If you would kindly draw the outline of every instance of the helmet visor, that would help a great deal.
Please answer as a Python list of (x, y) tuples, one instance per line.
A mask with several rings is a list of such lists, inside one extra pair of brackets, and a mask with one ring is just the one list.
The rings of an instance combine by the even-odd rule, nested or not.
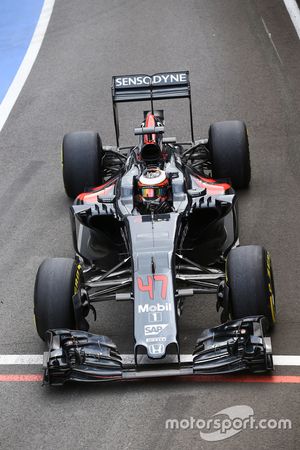
[(167, 196), (167, 188), (165, 187), (144, 187), (140, 188), (140, 194), (141, 194), (143, 198), (152, 199), (154, 199)]

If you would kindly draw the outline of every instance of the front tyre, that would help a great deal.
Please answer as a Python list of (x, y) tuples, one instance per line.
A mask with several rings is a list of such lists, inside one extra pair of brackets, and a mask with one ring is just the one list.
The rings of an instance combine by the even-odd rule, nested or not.
[(62, 150), (63, 177), (66, 194), (72, 199), (76, 198), (80, 193), (84, 192), (85, 188), (96, 187), (102, 183), (102, 176), (101, 165), (103, 153), (101, 140), (99, 134), (91, 131), (81, 131), (66, 134), (63, 139)]
[(75, 329), (76, 327), (72, 297), (78, 290), (82, 273), (80, 265), (76, 264), (74, 260), (67, 258), (50, 258), (43, 261), (38, 270), (36, 277), (34, 292), (34, 312), (37, 331), (42, 340), (45, 340), (45, 334), (48, 329), (62, 328)]
[(263, 247), (254, 245), (248, 246), (241, 246), (231, 250), (227, 259), (226, 270), (226, 279), (229, 290), (229, 309), (231, 317), (233, 320), (251, 316), (262, 315), (266, 317), (265, 329), (268, 330), (272, 328), (275, 323), (276, 317), (275, 294), (273, 275), (270, 255)]
[(230, 178), (234, 189), (247, 188), (250, 182), (251, 176), (251, 172), (249, 150), (248, 138), (246, 126), (244, 122), (236, 120), (218, 122), (211, 125), (209, 131), (209, 143), (212, 165), (212, 174), (213, 178)]

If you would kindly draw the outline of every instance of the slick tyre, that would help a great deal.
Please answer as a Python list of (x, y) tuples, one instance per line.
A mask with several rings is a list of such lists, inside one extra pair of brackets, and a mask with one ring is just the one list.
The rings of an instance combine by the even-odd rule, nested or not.
[(209, 144), (212, 166), (212, 174), (214, 179), (225, 178), (230, 178), (233, 189), (238, 189), (247, 188), (250, 182), (251, 177), (251, 173), (248, 138), (247, 131), (245, 123), (241, 121), (234, 120), (230, 121), (217, 122), (211, 125), (209, 131)]
[(81, 277), (81, 270), (80, 266), (76, 264), (74, 260), (67, 258), (51, 258), (43, 261), (38, 270), (36, 277), (34, 292), (34, 314), (37, 331), (41, 339), (45, 340), (45, 334), (48, 329), (63, 328), (76, 329), (72, 297), (78, 290)]
[(270, 256), (264, 248), (260, 246), (251, 245), (249, 246), (241, 246), (231, 250), (227, 259), (226, 270), (226, 278), (229, 289), (229, 306), (230, 314), (232, 319), (238, 319), (249, 316), (260, 315), (265, 316), (265, 330), (267, 331), (271, 329), (275, 323), (276, 317), (275, 296), (275, 292), (272, 268)]
[(80, 193), (84, 192), (85, 188), (96, 187), (102, 183), (101, 165), (103, 153), (102, 145), (100, 137), (98, 133), (87, 131), (83, 131), (79, 132), (74, 132), (66, 134), (63, 139), (62, 150), (63, 178), (66, 194), (72, 199), (76, 198)]

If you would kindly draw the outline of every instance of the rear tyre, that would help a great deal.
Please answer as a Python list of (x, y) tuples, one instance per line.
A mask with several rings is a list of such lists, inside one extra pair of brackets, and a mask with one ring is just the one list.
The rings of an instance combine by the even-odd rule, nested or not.
[(255, 315), (262, 315), (266, 317), (265, 325), (265, 329), (268, 330), (272, 328), (276, 319), (275, 292), (271, 261), (269, 253), (261, 246), (250, 245), (238, 247), (231, 250), (227, 259), (226, 270), (227, 283), (229, 288), (229, 308), (231, 317), (233, 320)]
[(73, 303), (72, 302), (72, 297), (78, 290), (81, 277), (81, 270), (80, 266), (76, 264), (74, 260), (67, 258), (50, 258), (43, 261), (38, 270), (36, 277), (34, 292), (34, 312), (37, 331), (41, 339), (45, 340), (45, 334), (48, 329), (61, 328), (76, 329)]
[(74, 199), (88, 187), (94, 187), (102, 183), (101, 164), (103, 153), (102, 145), (100, 137), (98, 133), (87, 131), (83, 131), (79, 132), (74, 132), (66, 134), (63, 139), (62, 150), (63, 178), (66, 193), (70, 198)]
[(218, 122), (211, 125), (209, 131), (209, 145), (212, 162), (212, 172), (213, 178), (230, 178), (233, 188), (238, 189), (243, 188), (247, 188), (250, 182), (251, 177), (251, 173), (248, 138), (246, 126), (244, 122), (235, 120), (230, 121)]

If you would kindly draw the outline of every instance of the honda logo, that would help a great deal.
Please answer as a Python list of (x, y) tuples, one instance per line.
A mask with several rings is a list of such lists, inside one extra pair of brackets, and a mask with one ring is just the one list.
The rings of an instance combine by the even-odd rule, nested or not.
[(165, 346), (162, 344), (153, 344), (149, 346), (149, 354), (154, 355), (163, 355), (165, 352)]

